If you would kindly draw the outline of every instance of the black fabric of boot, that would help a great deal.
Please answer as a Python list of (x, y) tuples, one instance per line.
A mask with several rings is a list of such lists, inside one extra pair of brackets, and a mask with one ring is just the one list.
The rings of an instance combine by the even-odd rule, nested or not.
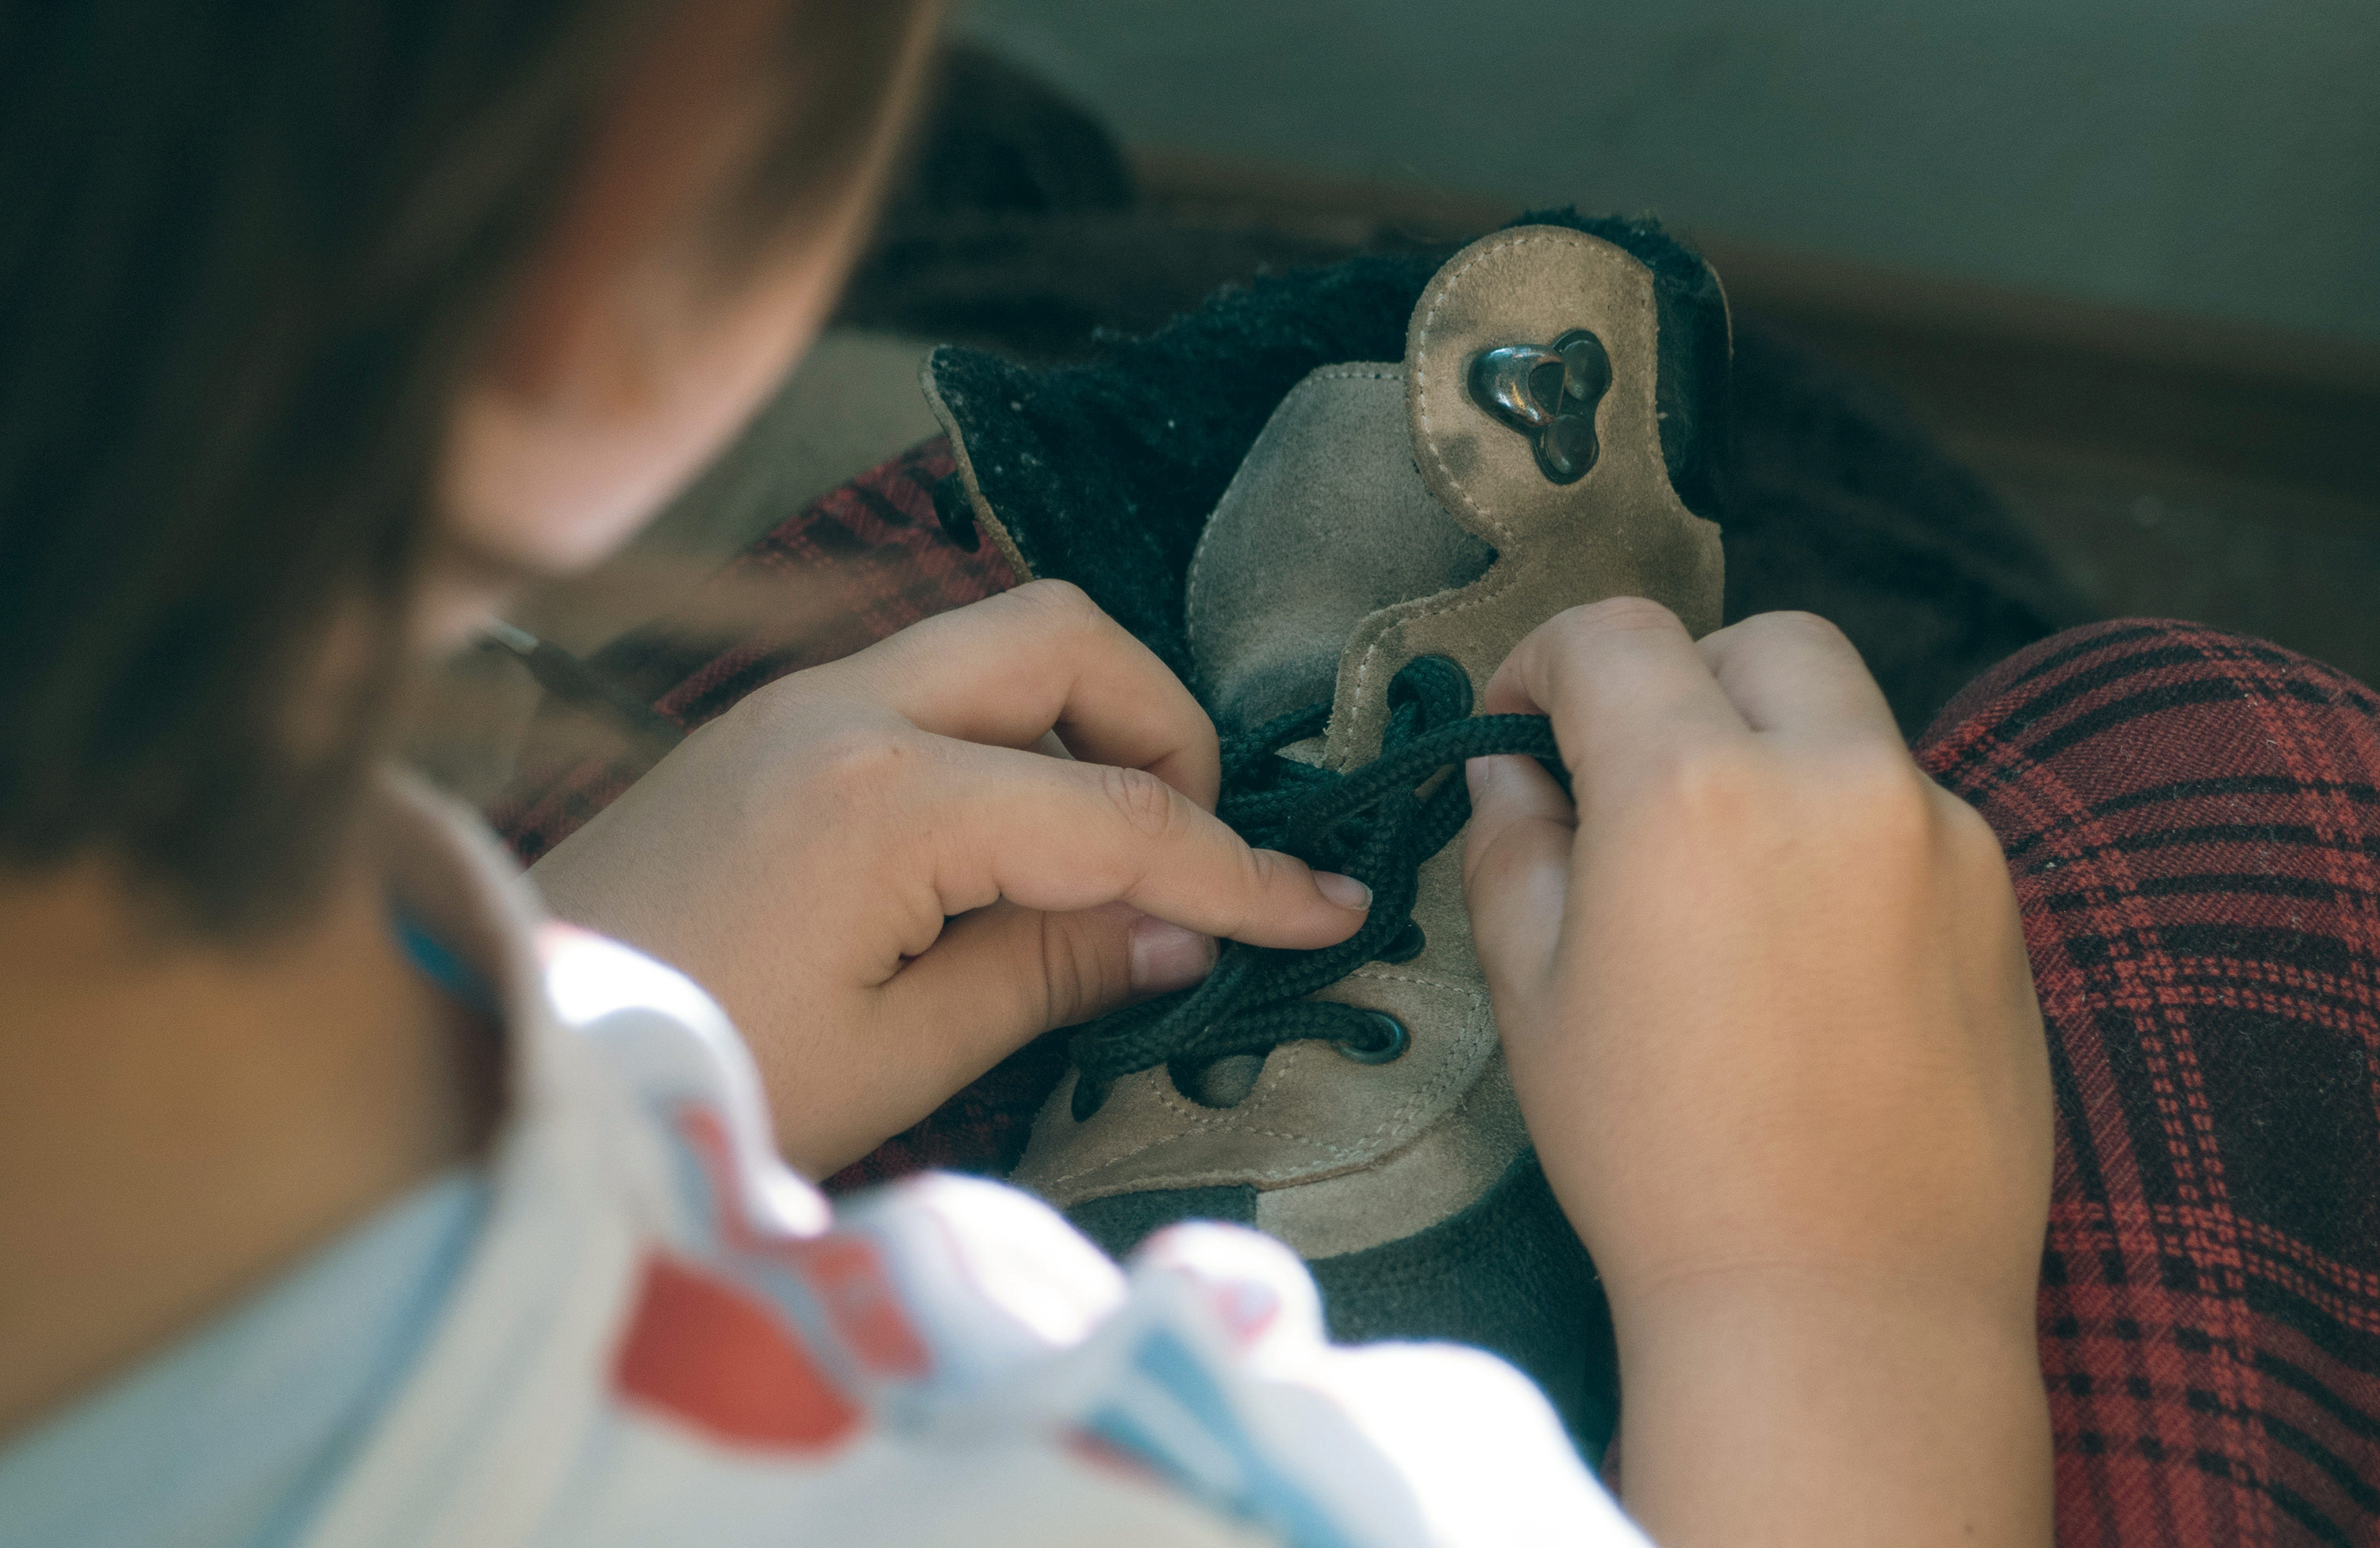
[[(981, 349), (944, 349), (936, 371), (965, 433), (984, 493), (1038, 575), (1074, 580), (1180, 671), (1188, 665), (1182, 624), (1184, 579), (1203, 523), (1276, 406), (1310, 370), (1341, 360), (1396, 359), (1415, 298), (1452, 249), (1363, 255), (1328, 267), (1267, 276), (1222, 291), (1148, 338), (1105, 341), (1090, 361), (1032, 367)], [(1818, 612), (1845, 629), (1875, 672), (1905, 733), (1914, 736), (1960, 686), (1999, 658), (2092, 615), (1989, 488), (1943, 453), (1883, 390), (1830, 365), (1778, 332), (1738, 324), (1734, 344), (1732, 431), (1708, 481), (1723, 507), (1728, 620), (1781, 608)], [(1513, 224), (1565, 225), (1617, 241), (1642, 224), (1561, 212), (1530, 213)], [(963, 526), (964, 501), (944, 507)]]

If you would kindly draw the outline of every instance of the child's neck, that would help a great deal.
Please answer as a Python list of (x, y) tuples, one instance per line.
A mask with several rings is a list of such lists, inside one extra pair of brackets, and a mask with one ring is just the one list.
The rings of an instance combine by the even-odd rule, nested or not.
[(407, 963), (391, 937), (380, 869), (359, 851), (318, 908), (276, 940), (235, 949), (197, 942), (157, 943), (109, 868), (92, 863), (32, 877), (0, 875), (0, 1437), (212, 1315), (342, 1229), (477, 1148), (490, 1125), (493, 1082), (483, 1042)]

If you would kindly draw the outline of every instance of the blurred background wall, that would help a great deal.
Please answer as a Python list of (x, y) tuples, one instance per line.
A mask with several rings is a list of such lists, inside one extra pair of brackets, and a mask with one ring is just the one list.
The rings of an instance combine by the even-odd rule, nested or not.
[(1126, 142), (1527, 202), (1656, 212), (1689, 230), (2054, 295), (2380, 344), (2380, 0), (962, 0), (962, 30), (1051, 78), (1099, 112)]
[[(832, 610), (791, 622), (775, 581), (718, 567), (771, 530), (844, 531), (834, 487), (938, 433), (915, 384), (927, 348), (953, 342), (1041, 364), (1094, 360), (1233, 286), (1375, 252), (1446, 253), (1533, 205), (1656, 213), (1699, 243), (1725, 278), (1737, 334), (1738, 499), (1729, 514), (1733, 602), (1824, 611), (1850, 630), (1913, 726), (1973, 671), (2062, 619), (2142, 616), (2192, 618), (2274, 640), (2380, 685), (2380, 0), (956, 0), (958, 32), (908, 171), (824, 341), (733, 448), (619, 559), (539, 597), (515, 620), (654, 699), (680, 661), (706, 661), (759, 631), (779, 668), (850, 648)], [(415, 751), (455, 787), (522, 812), (590, 755), (641, 768), (616, 718), (559, 705), (499, 652), (457, 675)]]

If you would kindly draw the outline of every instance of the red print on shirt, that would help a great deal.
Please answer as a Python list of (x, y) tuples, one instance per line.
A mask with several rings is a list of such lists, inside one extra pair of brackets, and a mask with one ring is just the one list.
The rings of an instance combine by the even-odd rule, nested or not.
[(840, 1444), (858, 1428), (863, 1418), (857, 1407), (820, 1370), (802, 1343), (764, 1301), (734, 1285), (662, 1256), (653, 1254), (646, 1262), (637, 1309), (614, 1365), (614, 1386), (625, 1400), (666, 1414), (727, 1443), (802, 1452)]

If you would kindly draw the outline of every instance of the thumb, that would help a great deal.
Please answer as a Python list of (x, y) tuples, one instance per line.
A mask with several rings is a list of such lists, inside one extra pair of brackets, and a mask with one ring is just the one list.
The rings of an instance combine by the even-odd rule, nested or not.
[(786, 1155), (815, 1176), (825, 1176), (929, 1115), (948, 1099), (1045, 1030), (1086, 1020), (1132, 1000), (1193, 983), (1212, 967), (1213, 941), (1118, 903), (1069, 912), (1041, 912), (1002, 901), (950, 920), (933, 944), (873, 989), (868, 1019), (878, 1043), (866, 1056), (856, 1098), (820, 1106), (802, 1086), (780, 1087), (776, 1117)]
[(990, 1052), (985, 1067), (1047, 1030), (1084, 1022), (1131, 1002), (1189, 986), (1204, 978), (1216, 958), (1214, 939), (1119, 903), (1067, 912), (1038, 911), (1003, 901), (950, 920), (934, 944), (881, 987), (885, 1010), (898, 1024), (965, 1030), (966, 1041)]
[(1556, 782), (1533, 759), (1517, 755), (1470, 759), (1464, 769), (1474, 811), (1464, 834), (1463, 879), (1476, 950), (1495, 1000), (1507, 1005), (1514, 993), (1529, 997), (1550, 976), (1562, 929), (1576, 824), (1575, 809)]

